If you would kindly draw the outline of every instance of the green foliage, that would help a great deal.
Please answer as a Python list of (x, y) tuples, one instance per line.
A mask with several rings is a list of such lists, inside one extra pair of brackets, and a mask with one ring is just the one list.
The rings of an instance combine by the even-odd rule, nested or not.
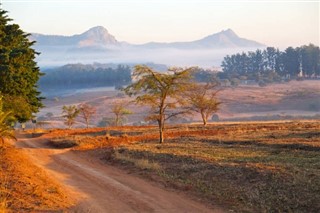
[(1, 145), (2, 147), (5, 139), (5, 138), (14, 139), (15, 139), (14, 135), (14, 131), (13, 130), (10, 126), (9, 122), (12, 113), (10, 111), (4, 112), (2, 108), (3, 101), (2, 103), (2, 99), (0, 96), (0, 137)]
[[(6, 14), (7, 12), (0, 9), (0, 59), (1, 63), (0, 68), (0, 92), (4, 97), (4, 109), (12, 109), (13, 116), (21, 122), (24, 122), (31, 118), (32, 114), (38, 112), (42, 106), (40, 93), (37, 89), (37, 82), (42, 74), (40, 72), (39, 68), (35, 62), (35, 58), (38, 53), (32, 48), (34, 42), (30, 42), (28, 38), (29, 34), (24, 33), (17, 24), (9, 24), (10, 20)], [(18, 107), (12, 107), (17, 104), (21, 105)], [(19, 100), (24, 104), (18, 104)]]
[(70, 130), (72, 126), (73, 125), (75, 124), (75, 120), (79, 114), (80, 112), (80, 110), (76, 107), (78, 106), (72, 105), (68, 106), (63, 106), (62, 110), (63, 116), (61, 117), (65, 118), (65, 123), (68, 127)]

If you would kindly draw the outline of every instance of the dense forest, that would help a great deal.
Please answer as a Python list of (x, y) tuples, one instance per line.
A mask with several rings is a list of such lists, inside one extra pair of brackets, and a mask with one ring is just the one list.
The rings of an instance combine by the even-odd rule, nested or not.
[(320, 52), (319, 47), (312, 44), (296, 47), (298, 48), (289, 47), (282, 51), (273, 47), (268, 47), (263, 50), (256, 50), (255, 52), (241, 53), (225, 56), (221, 66), (223, 70), (223, 75), (221, 76), (225, 78), (238, 77), (246, 78), (246, 79), (259, 81), (268, 79), (272, 81), (283, 79), (289, 80), (295, 78), (318, 78), (320, 75)]
[(70, 64), (55, 69), (47, 70), (44, 76), (40, 79), (39, 84), (41, 89), (43, 90), (55, 88), (59, 89), (72, 88), (79, 88), (107, 86), (114, 86), (116, 87), (129, 84), (131, 81), (131, 70), (129, 66), (123, 65), (119, 65), (115, 68), (107, 67), (98, 67), (94, 65), (74, 64)]

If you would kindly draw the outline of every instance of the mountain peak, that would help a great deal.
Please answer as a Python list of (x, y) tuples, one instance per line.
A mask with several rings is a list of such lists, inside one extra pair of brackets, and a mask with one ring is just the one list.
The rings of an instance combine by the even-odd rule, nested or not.
[(85, 32), (84, 33), (84, 34), (88, 33), (103, 34), (109, 34), (108, 30), (104, 27), (102, 26), (96, 26), (91, 28)]
[(232, 29), (228, 28), (227, 30), (222, 30), (220, 33), (229, 37), (239, 37)]
[(95, 26), (97, 27), (93, 27), (88, 30), (80, 35), (81, 38), (82, 36), (82, 40), (79, 44), (81, 45), (79, 46), (98, 45), (105, 45), (109, 44), (116, 45), (118, 44), (118, 42), (113, 35), (110, 34), (107, 29), (102, 26)]

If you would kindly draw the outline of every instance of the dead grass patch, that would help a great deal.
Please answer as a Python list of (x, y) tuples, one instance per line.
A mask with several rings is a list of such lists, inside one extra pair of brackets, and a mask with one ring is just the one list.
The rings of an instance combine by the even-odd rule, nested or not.
[[(121, 156), (125, 156), (127, 164), (125, 168), (144, 169), (132, 162), (144, 161), (156, 163), (162, 170), (152, 169), (143, 172), (151, 176), (158, 175), (166, 184), (187, 191), (195, 196), (205, 199), (209, 202), (214, 202), (230, 208), (234, 211), (245, 212), (320, 212), (320, 197), (320, 138), (318, 133), (320, 129), (320, 123), (289, 122), (280, 124), (268, 124), (262, 123), (246, 124), (214, 125), (204, 128), (200, 126), (191, 126), (187, 128), (172, 128), (167, 131), (167, 141), (163, 145), (159, 145), (156, 138), (141, 134), (141, 138), (127, 137), (127, 141), (136, 141), (136, 143), (121, 143)], [(125, 163), (121, 157), (115, 157), (108, 162), (117, 163), (119, 161), (121, 167)], [(121, 139), (115, 136), (114, 141)]]
[(1, 164), (0, 169), (0, 212), (33, 212), (37, 211), (41, 212), (50, 211), (61, 211), (71, 206), (72, 204), (69, 198), (63, 192), (58, 184), (51, 180), (45, 172), (32, 164), (21, 151), (7, 144), (5, 148), (0, 149), (0, 160)]

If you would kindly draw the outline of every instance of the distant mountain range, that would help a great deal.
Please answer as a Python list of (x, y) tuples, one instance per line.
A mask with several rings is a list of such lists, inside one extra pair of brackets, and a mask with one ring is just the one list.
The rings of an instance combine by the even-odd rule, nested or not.
[[(38, 63), (43, 66), (58, 65), (69, 63), (91, 63), (95, 62), (108, 63), (141, 63), (152, 62), (180, 66), (190, 65), (209, 66), (205, 63), (212, 61), (212, 65), (218, 66), (217, 62), (223, 59), (222, 54), (226, 53), (231, 54), (239, 50), (243, 51), (265, 47), (263, 44), (254, 41), (239, 37), (235, 32), (230, 29), (213, 34), (198, 40), (187, 42), (180, 42), (164, 43), (154, 42), (138, 45), (125, 42), (120, 42), (102, 26), (96, 26), (81, 34), (71, 36), (51, 35), (46, 35), (34, 33), (30, 36), (30, 40), (36, 41), (35, 49), (42, 53), (38, 59)], [(194, 58), (190, 61), (187, 59)], [(177, 60), (173, 60), (175, 56)], [(182, 61), (184, 57), (186, 61)]]

